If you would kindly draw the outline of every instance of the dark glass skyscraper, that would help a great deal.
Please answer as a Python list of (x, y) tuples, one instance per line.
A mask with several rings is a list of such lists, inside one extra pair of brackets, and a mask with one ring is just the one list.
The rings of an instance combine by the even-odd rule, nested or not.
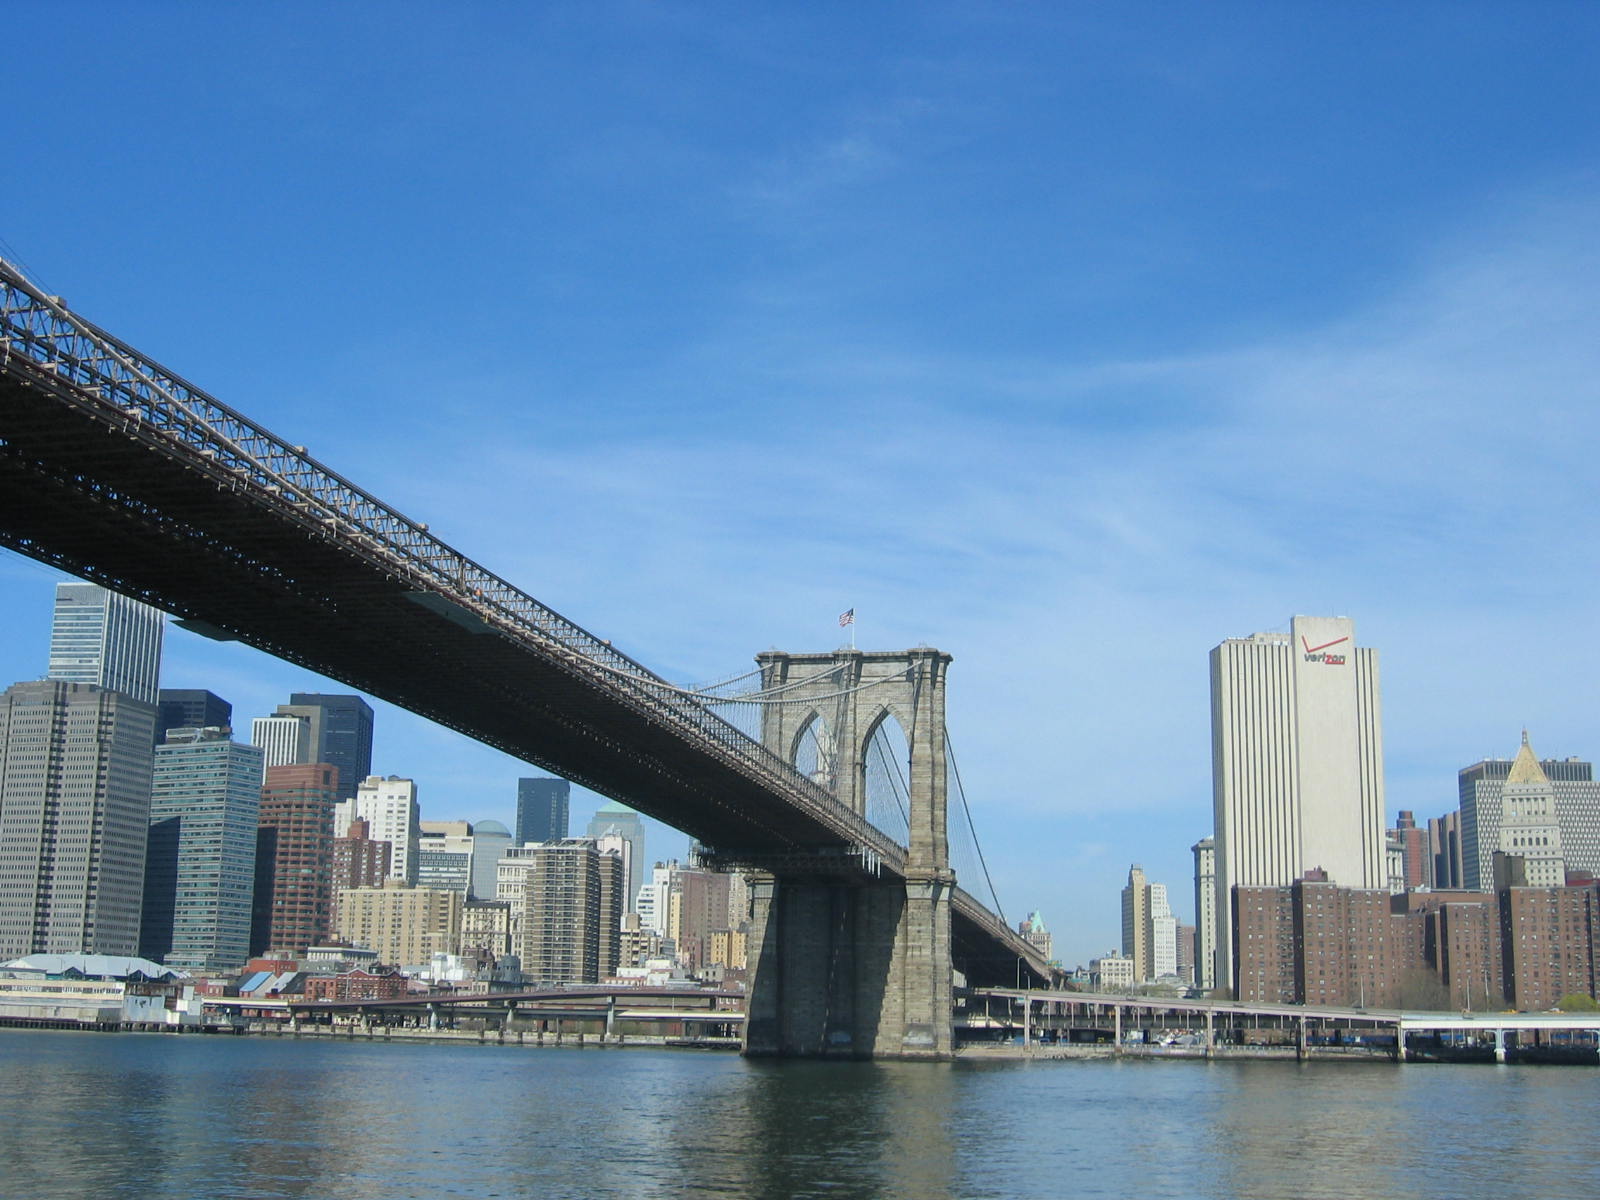
[(248, 958), (263, 753), (259, 748), (236, 743), (218, 729), (201, 727), (169, 739), (156, 748), (140, 953), (155, 961), (193, 971), (231, 971), (240, 969)]
[(570, 785), (569, 781), (553, 778), (520, 778), (518, 784), (516, 843), (522, 845), (560, 840), (568, 837), (569, 821)]
[(279, 705), (277, 715), (308, 717), (310, 721), (309, 742), (305, 747), (302, 762), (331, 764), (338, 769), (337, 790), (341, 798), (354, 797), (357, 786), (371, 773), (374, 710), (360, 696), (310, 693), (292, 693), (289, 705)]
[(164, 742), (167, 731), (174, 728), (227, 728), (231, 726), (232, 704), (205, 689), (163, 689), (158, 691), (156, 745), (160, 746)]

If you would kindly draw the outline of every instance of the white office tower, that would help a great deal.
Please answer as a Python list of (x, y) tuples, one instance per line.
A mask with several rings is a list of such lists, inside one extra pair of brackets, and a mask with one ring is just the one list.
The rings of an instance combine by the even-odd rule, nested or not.
[(1216, 986), (1215, 960), (1216, 938), (1216, 892), (1214, 839), (1206, 836), (1190, 848), (1194, 858), (1195, 929), (1195, 987), (1208, 991)]
[(673, 878), (678, 868), (678, 863), (674, 860), (667, 863), (657, 863), (653, 868), (650, 882), (643, 885), (637, 895), (636, 906), (643, 927), (648, 928), (663, 937), (667, 937), (670, 915), (670, 900)]
[(164, 617), (160, 610), (92, 583), (57, 583), (51, 633), (48, 679), (93, 685), (125, 694), (150, 705), (157, 704)]
[[(308, 762), (309, 740), (309, 719), (299, 716), (270, 716), (252, 719), (251, 744), (263, 750), (265, 757), (263, 771), (268, 767), (304, 763)], [(338, 830), (341, 837), (347, 824)]]
[(1143, 983), (1177, 974), (1177, 921), (1170, 908), (1165, 884), (1148, 882), (1141, 867), (1136, 864), (1130, 868), (1127, 885), (1122, 892), (1123, 955), (1133, 962), (1135, 983)]
[(359, 784), (354, 798), (339, 802), (334, 808), (334, 829), (347, 830), (352, 820), (361, 819), (368, 822), (370, 838), (390, 843), (391, 851), (389, 878), (415, 885), (419, 866), (420, 812), (415, 781), (391, 775), (387, 777), (369, 776)]
[(1150, 967), (1150, 979), (1156, 979), (1177, 975), (1177, 920), (1170, 908), (1165, 884), (1153, 883), (1148, 886), (1148, 904)]
[(1355, 645), (1354, 622), (1347, 618), (1294, 617), (1289, 634), (1265, 633), (1225, 641), (1211, 652), (1217, 967), (1218, 982), (1234, 986), (1231, 890), (1234, 886), (1286, 886), (1318, 867), (1337, 885), (1350, 888), (1385, 888), (1383, 763), (1377, 651)]
[(459, 892), (465, 897), (472, 894), (474, 847), (472, 823), (459, 821), (420, 821), (417, 860), (417, 886)]

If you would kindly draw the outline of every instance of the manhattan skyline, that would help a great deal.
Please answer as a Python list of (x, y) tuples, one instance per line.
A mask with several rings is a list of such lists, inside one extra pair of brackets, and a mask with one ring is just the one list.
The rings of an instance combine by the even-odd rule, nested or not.
[[(1459, 767), (1514, 753), (1523, 726), (1551, 757), (1600, 754), (1596, 688), (1581, 649), (1596, 583), (1589, 449), (1600, 420), (1593, 314), (1600, 297), (1600, 100), (1590, 76), (1600, 17), (1579, 6), (1430, 6), (1342, 15), (1300, 7), (1000, 15), (960, 4), (740, 17), (728, 7), (411, 10), (408, 24), (290, 4), (268, 16), (86, 5), (10, 16), (22, 93), (58, 96), (54, 122), (78, 139), (24, 125), (11, 152), (22, 180), (0, 207), (0, 249), (81, 312), (437, 531), (441, 537), (669, 678), (690, 683), (738, 672), (762, 649), (830, 650), (851, 607), (863, 649), (931, 644), (952, 654), (949, 727), (1007, 918), (1042, 910), (1069, 965), (1117, 945), (1115, 896), (1133, 861), (1185, 904), (1190, 844), (1212, 832), (1207, 652), (1226, 638), (1286, 627), (1287, 614), (1349, 615), (1383, 656), (1387, 814), (1449, 812)], [(417, 778), (425, 816), (514, 820), (515, 782), (527, 766), (378, 703), (373, 770)], [(168, 629), (163, 686), (208, 688), (234, 703), (236, 729), (301, 692), (349, 690), (242, 648)], [(0, 554), (3, 683), (43, 675), (55, 571)]]

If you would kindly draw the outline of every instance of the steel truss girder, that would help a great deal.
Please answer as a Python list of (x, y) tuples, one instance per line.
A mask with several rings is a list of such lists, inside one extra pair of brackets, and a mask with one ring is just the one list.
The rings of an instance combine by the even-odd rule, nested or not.
[[(425, 525), (412, 521), (277, 437), (43, 294), (0, 259), (0, 373), (12, 396), (0, 418), (0, 450), (11, 456), (11, 467), (43, 486), (53, 458), (37, 451), (31, 463), (11, 424), (25, 394), (76, 414), (83, 429), (96, 429), (110, 458), (127, 457), (130, 442), (149, 457), (236, 496), (259, 516), (268, 512), (288, 537), (302, 538), (329, 557), (416, 596), (430, 597), (447, 620), (508, 641), (577, 685), (606, 695), (609, 703), (775, 797), (843, 843), (869, 846), (893, 870), (903, 855), (893, 841), (771, 752), (634, 661), (433, 537)], [(155, 602), (169, 611), (206, 621), (175, 589), (158, 596), (148, 579), (109, 571), (93, 552), (65, 553), (47, 527), (24, 529), (1, 517), (0, 543)], [(173, 516), (75, 462), (71, 470), (59, 467), (50, 485), (58, 492), (74, 489), (124, 526), (141, 520), (159, 528), (158, 538), (193, 542), (210, 536), (205, 528), (184, 530)], [(368, 686), (338, 665), (227, 622), (225, 613), (220, 627), (271, 652), (357, 686)], [(504, 741), (483, 739), (611, 795), (603, 781)], [(231, 567), (259, 573), (264, 583), (289, 588), (303, 585), (267, 560), (241, 561)], [(396, 701), (481, 739), (483, 732), (407, 699)], [(83, 459), (85, 435), (77, 435), (73, 452)], [(338, 607), (340, 596), (317, 597), (325, 607)], [(615, 745), (611, 752), (627, 758), (631, 748)]]

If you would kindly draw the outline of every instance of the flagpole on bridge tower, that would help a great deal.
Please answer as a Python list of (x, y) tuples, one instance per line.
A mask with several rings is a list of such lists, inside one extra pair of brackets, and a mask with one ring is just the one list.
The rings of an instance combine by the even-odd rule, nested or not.
[(839, 616), (839, 623), (841, 627), (849, 627), (850, 633), (850, 648), (853, 652), (856, 648), (855, 627), (855, 608), (851, 608)]

